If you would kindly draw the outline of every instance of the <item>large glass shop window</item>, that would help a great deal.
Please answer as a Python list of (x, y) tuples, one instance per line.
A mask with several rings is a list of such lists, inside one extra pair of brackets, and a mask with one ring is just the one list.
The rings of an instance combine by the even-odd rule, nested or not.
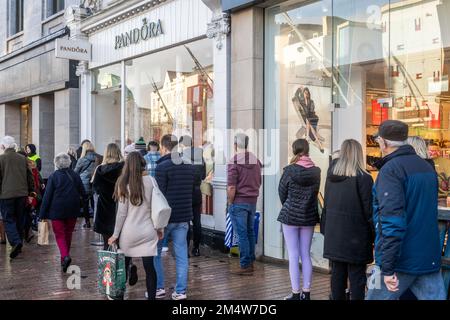
[(376, 170), (371, 166), (381, 155), (377, 145), (372, 136), (382, 121), (389, 119), (401, 120), (408, 124), (410, 135), (420, 136), (426, 140), (430, 157), (434, 159), (440, 182), (440, 196), (445, 197), (449, 191), (450, 161), (450, 137), (449, 122), (450, 116), (449, 73), (449, 53), (450, 31), (448, 21), (450, 14), (450, 1), (362, 0), (358, 1), (346, 0), (333, 0), (335, 45), (334, 50), (334, 101), (344, 105), (359, 100), (366, 112), (366, 138), (368, 167), (376, 177)]
[[(331, 122), (332, 118), (330, 110), (332, 90), (331, 53), (332, 38), (331, 29), (331, 0), (303, 3), (299, 1), (289, 1), (266, 11), (266, 45), (265, 124), (267, 129), (279, 130), (279, 139), (267, 145), (273, 158), (277, 158), (275, 165), (277, 174), (265, 176), (265, 220), (270, 220), (267, 225), (265, 246), (266, 254), (275, 257), (279, 255), (279, 247), (283, 246), (281, 233), (272, 233), (272, 227), (277, 218), (281, 206), (279, 201), (273, 201), (273, 191), (277, 189), (284, 167), (290, 164), (292, 156), (292, 144), (296, 139), (303, 138), (310, 142), (310, 155), (315, 164), (322, 169), (322, 179), (320, 197), (322, 199), (331, 150), (332, 129)], [(314, 241), (318, 248), (313, 248), (314, 263), (317, 267), (327, 262), (321, 260), (320, 242)]]
[(203, 153), (207, 166), (207, 178), (202, 186), (204, 197), (203, 213), (212, 215), (212, 195), (213, 153), (212, 138), (214, 97), (213, 86), (214, 77), (213, 58), (213, 45), (209, 39), (204, 39), (126, 62), (126, 85), (128, 93), (126, 98), (125, 113), (125, 138), (126, 144), (130, 144), (142, 137), (147, 143), (152, 140), (159, 141), (164, 134), (172, 133), (179, 137), (183, 135), (189, 135), (193, 137), (194, 147), (203, 148)]
[(103, 154), (106, 148), (109, 143), (115, 143), (121, 145), (121, 63), (94, 70), (94, 89), (92, 93), (93, 99), (92, 119), (93, 127), (93, 140), (96, 150), (99, 154)]

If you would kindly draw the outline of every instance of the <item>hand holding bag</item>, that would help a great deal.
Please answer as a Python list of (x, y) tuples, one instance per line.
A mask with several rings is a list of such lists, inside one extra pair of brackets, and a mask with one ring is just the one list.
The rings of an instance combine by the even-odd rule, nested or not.
[(49, 245), (49, 223), (47, 220), (43, 220), (39, 222), (38, 227), (38, 239), (37, 244), (40, 245)]
[(151, 218), (155, 229), (162, 229), (167, 226), (170, 219), (171, 213), (171, 208), (163, 194), (159, 188), (155, 179), (152, 176), (151, 178), (153, 185), (151, 209)]

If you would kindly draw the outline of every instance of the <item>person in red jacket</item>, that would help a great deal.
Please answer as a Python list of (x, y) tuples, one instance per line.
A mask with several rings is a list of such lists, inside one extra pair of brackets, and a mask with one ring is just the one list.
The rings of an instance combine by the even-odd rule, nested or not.
[(25, 222), (24, 227), (25, 241), (29, 243), (34, 236), (31, 230), (32, 225), (33, 221), (33, 213), (38, 216), (39, 209), (41, 202), (44, 188), (44, 184), (36, 163), (37, 162), (27, 159), (28, 165), (32, 173), (35, 193), (27, 199), (26, 209)]

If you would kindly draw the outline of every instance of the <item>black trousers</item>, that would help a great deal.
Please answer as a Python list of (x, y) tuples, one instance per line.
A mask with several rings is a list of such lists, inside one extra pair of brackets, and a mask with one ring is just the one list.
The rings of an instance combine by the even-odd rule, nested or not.
[(363, 264), (350, 264), (342, 262), (335, 261), (331, 261), (332, 268), (331, 283), (331, 296), (333, 300), (346, 300), (346, 292), (348, 280), (350, 281), (350, 300), (364, 300), (365, 296), (365, 290), (367, 281), (366, 270), (367, 265)]
[[(153, 256), (149, 257), (142, 257), (143, 265), (146, 275), (146, 285), (148, 296), (148, 300), (155, 300), (156, 298), (156, 289), (157, 279), (156, 272), (154, 267)], [(127, 270), (126, 274), (127, 280), (128, 282), (128, 273), (129, 267), (131, 263), (132, 258), (128, 257), (125, 257), (125, 270)]]
[[(202, 207), (202, 203), (193, 206), (193, 221), (192, 219), (193, 225), (193, 242), (194, 248), (199, 248), (201, 241), (202, 236), (201, 215)], [(189, 227), (187, 235), (187, 239), (188, 247), (189, 247), (191, 236), (191, 228)]]
[(16, 198), (0, 200), (0, 211), (2, 215), (4, 225), (8, 241), (12, 247), (23, 243), (24, 234), (24, 230), (25, 218), (24, 220), (26, 201), (27, 197), (20, 197)]
[(109, 238), (113, 235), (102, 234), (103, 241), (104, 245), (104, 250), (108, 250), (109, 246), (108, 242)]

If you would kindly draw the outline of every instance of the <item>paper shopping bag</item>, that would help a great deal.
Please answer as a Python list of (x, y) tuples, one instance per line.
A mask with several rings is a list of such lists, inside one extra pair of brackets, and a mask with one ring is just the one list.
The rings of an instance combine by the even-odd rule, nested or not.
[(125, 261), (125, 257), (123, 253), (118, 253), (116, 248), (111, 247), (107, 250), (98, 250), (97, 253), (98, 277), (98, 286), (100, 293), (104, 294), (112, 298), (118, 299), (123, 298), (125, 292), (126, 284)]
[(45, 220), (38, 222), (38, 240), (37, 244), (40, 245), (48, 245), (49, 243), (49, 222)]

